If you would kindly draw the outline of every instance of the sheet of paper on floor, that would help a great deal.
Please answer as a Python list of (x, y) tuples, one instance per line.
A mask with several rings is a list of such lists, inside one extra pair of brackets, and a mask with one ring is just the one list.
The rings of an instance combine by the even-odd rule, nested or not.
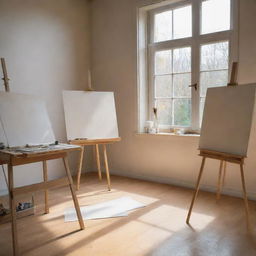
[[(129, 211), (147, 206), (135, 200), (130, 197), (122, 197), (117, 199), (96, 204), (80, 207), (82, 215), (84, 220), (95, 219), (110, 218), (117, 217), (121, 217), (128, 216), (128, 211)], [(65, 210), (65, 222), (77, 221), (77, 217), (76, 213), (75, 208), (70, 208)]]

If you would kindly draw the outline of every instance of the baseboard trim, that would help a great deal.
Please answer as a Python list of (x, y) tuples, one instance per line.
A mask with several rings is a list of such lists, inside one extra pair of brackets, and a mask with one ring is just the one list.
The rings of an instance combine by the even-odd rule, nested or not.
[[(190, 183), (175, 179), (166, 177), (147, 175), (139, 175), (134, 173), (112, 170), (111, 169), (111, 174), (132, 178), (159, 183), (177, 186), (192, 189), (196, 188), (194, 183)], [(243, 198), (242, 191), (231, 189), (233, 188), (224, 187), (222, 191), (222, 194), (235, 197), (242, 198)], [(216, 193), (216, 187), (203, 184), (201, 184), (200, 187), (201, 190), (209, 192)], [(256, 193), (251, 191), (247, 191), (248, 199), (256, 201)]]

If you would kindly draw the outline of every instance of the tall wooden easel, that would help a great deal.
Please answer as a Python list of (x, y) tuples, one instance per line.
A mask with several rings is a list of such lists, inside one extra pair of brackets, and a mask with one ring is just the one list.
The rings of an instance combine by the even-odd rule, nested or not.
[[(103, 147), (104, 162), (105, 166), (107, 181), (108, 189), (110, 192), (111, 188), (111, 183), (109, 169), (107, 154), (107, 150), (106, 146), (110, 144), (112, 144), (121, 140), (121, 138), (117, 137), (119, 138), (99, 139), (82, 139), (84, 138), (69, 141), (69, 144), (81, 146), (82, 150), (80, 156), (78, 165), (77, 178), (77, 190), (79, 190), (80, 185), (80, 181), (82, 168), (83, 160), (85, 152), (85, 147), (88, 146), (93, 146), (95, 154), (98, 172), (99, 181), (100, 180), (102, 180), (101, 166), (100, 159), (100, 155), (99, 148), (101, 144)], [(95, 91), (92, 87), (91, 77), (91, 73), (92, 72), (88, 71), (88, 87), (87, 91)]]
[[(49, 213), (48, 194), (48, 189), (54, 188), (68, 186), (70, 190), (72, 198), (75, 208), (78, 219), (80, 229), (82, 230), (85, 228), (78, 200), (75, 191), (68, 161), (68, 153), (75, 151), (81, 151), (81, 147), (77, 146), (72, 146), (65, 144), (60, 144), (58, 148), (43, 150), (42, 152), (38, 151), (27, 153), (16, 152), (9, 148), (4, 149), (0, 151), (0, 165), (6, 164), (8, 167), (8, 183), (7, 183), (9, 194), (9, 201), (11, 218), (12, 230), (12, 234), (13, 256), (19, 256), (18, 237), (16, 218), (16, 208), (15, 197), (23, 194), (32, 193), (39, 191), (45, 191), (45, 213)], [(13, 167), (32, 163), (36, 163), (39, 162), (43, 162), (43, 182), (38, 183), (30, 185), (19, 187), (14, 187), (14, 182)], [(47, 160), (62, 159), (66, 173), (66, 177), (49, 181), (47, 176)], [(9, 78), (8, 78), (6, 66), (4, 58), (1, 58), (1, 63), (3, 71), (4, 77), (5, 92), (10, 92), (9, 83)]]
[[(240, 171), (242, 184), (244, 204), (245, 206), (246, 221), (247, 225), (247, 229), (250, 230), (249, 208), (247, 196), (245, 180), (244, 175), (244, 161), (245, 157), (237, 155), (214, 151), (206, 150), (200, 150), (199, 156), (202, 156), (202, 160), (200, 169), (195, 189), (193, 196), (188, 213), (186, 220), (186, 223), (189, 224), (190, 219), (192, 211), (197, 195), (198, 195), (200, 183), (203, 172), (206, 159), (207, 158), (213, 159), (220, 160), (219, 176), (218, 180), (217, 199), (221, 198), (220, 197), (221, 189), (225, 179), (226, 170), (226, 166), (227, 162), (238, 164), (240, 167)], [(238, 63), (234, 62), (232, 66), (231, 77), (230, 82), (227, 86), (236, 86), (237, 84), (236, 80), (237, 74)]]

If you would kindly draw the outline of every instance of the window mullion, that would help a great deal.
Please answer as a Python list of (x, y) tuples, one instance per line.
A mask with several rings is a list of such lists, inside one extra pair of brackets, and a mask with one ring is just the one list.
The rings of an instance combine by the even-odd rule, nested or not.
[(191, 93), (192, 97), (191, 102), (191, 109), (192, 107), (191, 116), (191, 125), (192, 129), (197, 130), (199, 129), (199, 115), (200, 93), (200, 86), (199, 82), (200, 78), (200, 47), (199, 40), (201, 23), (201, 9), (200, 7), (201, 1), (195, 0), (193, 0), (192, 7), (192, 33), (193, 37), (192, 48), (192, 53), (191, 55), (192, 59), (191, 64), (192, 64), (191, 71), (192, 71), (191, 76), (191, 80), (192, 84), (198, 83), (197, 91), (193, 88), (191, 88), (192, 92)]
[(148, 52), (149, 56), (149, 61), (148, 70), (149, 68), (148, 75), (149, 84), (148, 97), (148, 107), (149, 105), (148, 112), (148, 120), (153, 120), (153, 117), (152, 110), (154, 106), (155, 102), (155, 96), (154, 98), (155, 92), (155, 88), (154, 79), (155, 81), (154, 75), (155, 71), (154, 73), (155, 57), (155, 51), (153, 48), (149, 48)]

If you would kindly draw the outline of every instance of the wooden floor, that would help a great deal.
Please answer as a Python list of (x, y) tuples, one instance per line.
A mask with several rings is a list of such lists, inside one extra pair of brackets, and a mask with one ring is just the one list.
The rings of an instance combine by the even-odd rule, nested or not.
[[(80, 205), (87, 205), (117, 198), (125, 195), (147, 204), (147, 207), (134, 211), (127, 217), (86, 221), (86, 227), (85, 231), (78, 231), (78, 222), (64, 223), (63, 213), (65, 208), (72, 206), (71, 196), (67, 188), (58, 189), (50, 191), (50, 214), (43, 215), (43, 205), (41, 204), (43, 193), (36, 194), (37, 212), (35, 216), (26, 217), (18, 221), (19, 244), (22, 255), (48, 255), (108, 256), (242, 256), (256, 255), (255, 235), (246, 233), (243, 203), (241, 199), (223, 196), (218, 204), (213, 193), (200, 192), (191, 217), (191, 228), (185, 224), (186, 215), (192, 196), (192, 190), (120, 177), (112, 176), (112, 191), (108, 193), (105, 179), (100, 183), (94, 173), (82, 178), (81, 188), (78, 194)], [(0, 255), (11, 255), (11, 232), (10, 223), (0, 225)], [(255, 212), (256, 206), (255, 202), (250, 201), (250, 207), (253, 224)]]

